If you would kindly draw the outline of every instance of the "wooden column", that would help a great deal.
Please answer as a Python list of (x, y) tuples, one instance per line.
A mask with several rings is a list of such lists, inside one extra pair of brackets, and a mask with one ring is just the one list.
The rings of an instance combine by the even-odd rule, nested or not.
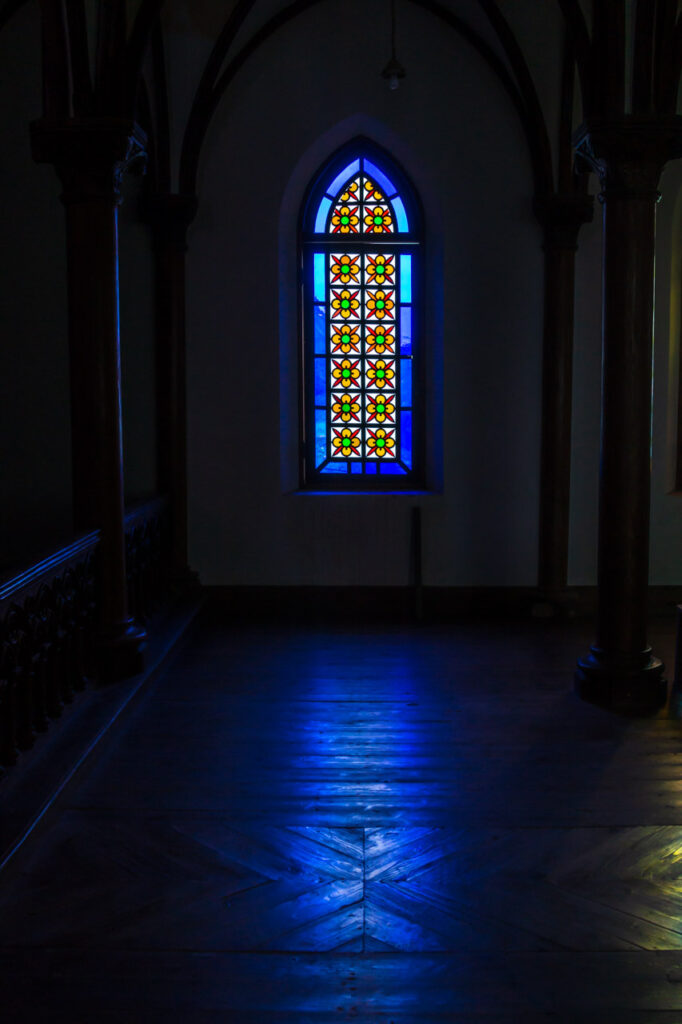
[(53, 163), (63, 184), (63, 201), (66, 209), (68, 298), (72, 423), (74, 518), (77, 529), (99, 528), (101, 536), (98, 551), (98, 628), (96, 640), (99, 676), (108, 679), (122, 678), (142, 670), (145, 632), (129, 617), (125, 557), (122, 451), (118, 257), (118, 210), (122, 172), (132, 161), (144, 155), (145, 136), (131, 121), (103, 118), (53, 122), (39, 121), (32, 125), (33, 154), (37, 161)]
[(551, 603), (560, 603), (567, 580), (570, 480), (575, 272), (575, 257), (579, 228), (593, 217), (593, 197), (576, 193), (554, 194), (536, 205), (536, 214), (544, 228), (545, 280), (544, 313), (541, 469), (538, 582), (544, 598)]
[(675, 118), (643, 123), (632, 117), (614, 123), (585, 124), (578, 135), (577, 149), (599, 173), (602, 185), (603, 227), (602, 410), (599, 503), (598, 613), (596, 640), (588, 655), (578, 661), (576, 687), (583, 698), (612, 707), (635, 711), (660, 706), (667, 696), (662, 663), (653, 653), (647, 641), (647, 600), (649, 547), (652, 338), (656, 204), (659, 198), (657, 188), (662, 168), (679, 146), (680, 126)]
[(170, 570), (173, 581), (180, 587), (195, 579), (188, 565), (187, 528), (186, 375), (186, 266), (187, 230), (196, 213), (197, 201), (195, 196), (174, 194), (148, 196), (143, 203), (143, 213), (151, 224), (154, 238), (155, 262), (157, 449), (158, 491), (168, 495), (171, 533), (170, 554)]

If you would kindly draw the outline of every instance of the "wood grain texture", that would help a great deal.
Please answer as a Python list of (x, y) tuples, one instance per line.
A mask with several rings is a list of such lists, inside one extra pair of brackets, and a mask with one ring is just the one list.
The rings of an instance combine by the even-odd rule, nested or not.
[(621, 719), (579, 701), (570, 691), (570, 664), (585, 639), (578, 628), (487, 626), (378, 630), (229, 629), (207, 623), (172, 666), (141, 694), (65, 791), (49, 818), (0, 878), (0, 996), (14, 1021), (75, 1019), (302, 1024), (354, 1020), (394, 1023), (552, 1021), (625, 1024), (682, 1020), (682, 749), (676, 699), (657, 718)]

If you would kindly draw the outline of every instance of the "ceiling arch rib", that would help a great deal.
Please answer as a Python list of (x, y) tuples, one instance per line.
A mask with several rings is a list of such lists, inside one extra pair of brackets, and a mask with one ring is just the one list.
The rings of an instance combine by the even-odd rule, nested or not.
[(27, 0), (7, 0), (0, 8), (0, 32), (13, 16), (23, 6), (29, 1)]
[[(194, 184), (197, 173), (191, 173), (187, 168), (197, 165), (199, 153), (210, 119), (206, 120), (206, 110), (211, 108), (211, 97), (223, 63), (236, 35), (250, 11), (254, 7), (256, 0), (239, 0), (228, 17), (215, 43), (202, 73), (192, 104), (183, 139), (179, 175), (181, 193), (195, 194)], [(192, 187), (187, 188), (188, 180), (192, 183)]]
[(578, 72), (585, 111), (591, 110), (592, 104), (592, 42), (585, 16), (578, 0), (557, 0), (566, 23), (567, 28), (572, 40)]

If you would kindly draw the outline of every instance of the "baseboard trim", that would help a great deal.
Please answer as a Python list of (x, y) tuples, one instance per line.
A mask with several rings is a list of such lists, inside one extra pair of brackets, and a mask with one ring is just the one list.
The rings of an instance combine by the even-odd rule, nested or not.
[[(556, 618), (577, 618), (593, 616), (596, 610), (597, 587), (573, 587), (548, 595), (536, 587), (378, 587), (330, 586), (325, 587), (295, 586), (217, 586), (205, 586), (208, 615), (212, 610), (235, 620), (328, 621), (448, 621), (465, 617)], [(682, 585), (649, 588), (649, 610), (652, 617), (674, 616), (676, 606), (682, 598)]]

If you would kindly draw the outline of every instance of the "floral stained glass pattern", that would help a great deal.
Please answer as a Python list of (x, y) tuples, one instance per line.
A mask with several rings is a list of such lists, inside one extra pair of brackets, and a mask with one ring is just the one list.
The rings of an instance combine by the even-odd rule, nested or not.
[(317, 242), (311, 242), (308, 252), (315, 273), (312, 306), (314, 406), (315, 470), (322, 475), (344, 473), (359, 483), (365, 477), (377, 482), (383, 474), (392, 481), (401, 475), (408, 479), (413, 469), (412, 431), (413, 259), (416, 241), (399, 237), (410, 232), (404, 204), (387, 175), (367, 159), (360, 156), (336, 176), (318, 206), (314, 221)]

